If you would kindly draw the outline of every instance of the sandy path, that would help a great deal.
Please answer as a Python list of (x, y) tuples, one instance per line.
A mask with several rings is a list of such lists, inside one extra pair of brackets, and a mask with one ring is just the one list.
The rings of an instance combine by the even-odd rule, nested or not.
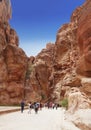
[(31, 114), (28, 114), (28, 110), (25, 110), (24, 113), (18, 112), (14, 112), (9, 114), (3, 115), (0, 116), (0, 130), (80, 130), (76, 128), (74, 128), (76, 127), (71, 124), (69, 123), (71, 122), (66, 122), (64, 119), (64, 110), (59, 108), (56, 110), (57, 109), (52, 110), (54, 109), (48, 109), (50, 110), (43, 108), (43, 110), (39, 111), (38, 114), (35, 114), (34, 110), (31, 111)]

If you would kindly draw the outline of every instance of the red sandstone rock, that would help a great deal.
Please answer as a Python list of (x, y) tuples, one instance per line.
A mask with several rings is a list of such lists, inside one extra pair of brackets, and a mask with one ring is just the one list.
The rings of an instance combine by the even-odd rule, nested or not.
[[(8, 23), (11, 13), (11, 8), (9, 4), (7, 13), (6, 10), (5, 0), (2, 2), (5, 2), (4, 3), (0, 3), (0, 19), (1, 17), (0, 24), (0, 78), (0, 103), (8, 104), (10, 103), (15, 104), (19, 103), (22, 98), (25, 98), (27, 102), (28, 101), (34, 101), (38, 100), (38, 101), (42, 100), (43, 101), (54, 100), (58, 102), (59, 100), (63, 99), (64, 96), (67, 88), (76, 87), (81, 87), (81, 91), (86, 93), (88, 95), (90, 88), (90, 81), (89, 83), (85, 82), (84, 84), (82, 77), (82, 76), (91, 78), (90, 70), (91, 72), (90, 47), (90, 26), (91, 28), (90, 21), (91, 16), (90, 12), (91, 2), (90, 0), (86, 1), (84, 5), (80, 7), (77, 8), (72, 14), (70, 23), (66, 24), (65, 24), (61, 27), (57, 33), (56, 40), (54, 44), (53, 43), (49, 43), (47, 44), (45, 49), (44, 49), (35, 57), (27, 57), (23, 50), (18, 47), (19, 45), (19, 40), (16, 31), (10, 27)], [(91, 93), (90, 92), (89, 97), (91, 97)], [(86, 22), (84, 20), (88, 19)]]

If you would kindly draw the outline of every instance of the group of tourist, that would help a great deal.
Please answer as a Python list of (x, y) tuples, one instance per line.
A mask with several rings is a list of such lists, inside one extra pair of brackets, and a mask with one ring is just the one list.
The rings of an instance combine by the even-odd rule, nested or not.
[[(43, 107), (45, 107), (49, 109), (51, 108), (52, 109), (56, 108), (56, 110), (59, 106), (59, 104), (51, 102), (44, 103), (38, 102), (33, 102), (35, 103), (30, 102), (28, 104), (27, 102), (28, 108), (28, 113), (30, 114), (32, 109), (34, 109), (34, 110), (37, 115), (38, 111), (38, 110), (42, 110)], [(26, 105), (24, 101), (21, 101), (21, 113), (23, 113), (25, 105)]]

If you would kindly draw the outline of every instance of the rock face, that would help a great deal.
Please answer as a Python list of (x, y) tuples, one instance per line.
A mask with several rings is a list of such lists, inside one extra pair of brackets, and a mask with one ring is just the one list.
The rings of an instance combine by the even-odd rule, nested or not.
[(0, 104), (15, 104), (19, 103), (22, 98), (25, 98), (27, 102), (28, 101), (53, 101), (58, 102), (64, 98), (66, 92), (72, 87), (79, 88), (80, 92), (79, 96), (81, 96), (83, 92), (89, 97), (87, 98), (91, 98), (91, 83), (90, 79), (91, 77), (90, 70), (91, 72), (90, 45), (90, 33), (91, 23), (90, 25), (91, 19), (91, 1), (87, 0), (82, 6), (77, 8), (73, 13), (71, 17), (70, 23), (66, 24), (65, 24), (58, 30), (55, 43), (49, 43), (47, 44), (45, 49), (43, 49), (36, 57), (30, 56), (32, 57), (27, 57), (23, 50), (19, 47), (19, 40), (17, 34), (15, 30), (11, 28), (8, 22), (11, 16), (11, 5), (9, 0), (3, 0), (1, 1), (0, 2)]
[[(91, 57), (90, 59), (91, 55), (91, 42), (90, 44), (91, 38), (91, 34), (90, 36), (91, 28), (91, 23), (90, 25), (91, 19), (91, 1), (88, 0), (83, 6), (83, 10), (82, 8), (81, 13), (78, 23), (78, 29), (77, 33), (78, 45), (80, 50), (80, 54), (79, 61), (77, 67), (77, 74), (79, 74), (79, 75), (84, 77), (82, 78), (81, 79), (83, 89), (82, 87), (82, 89), (85, 93), (89, 95), (90, 99), (91, 98), (91, 94), (90, 89), (91, 91), (90, 82), (87, 81), (90, 81), (91, 75)], [(85, 83), (88, 82), (87, 84)]]
[(79, 88), (74, 87), (70, 89), (69, 90), (66, 94), (68, 101), (68, 109), (69, 113), (74, 114), (72, 113), (76, 113), (74, 112), (80, 109), (89, 109), (91, 106), (91, 102), (87, 96), (86, 95), (86, 94), (80, 91)]
[(28, 58), (27, 57), (22, 49), (18, 47), (18, 41), (19, 43), (18, 37), (14, 29), (12, 29), (8, 23), (8, 21), (11, 16), (11, 5), (9, 0), (3, 0), (1, 1), (0, 2), (0, 104), (16, 104), (20, 102), (20, 101), (24, 96), (24, 85), (26, 73), (27, 67), (27, 62)]
[(91, 33), (91, 23), (90, 25), (91, 19), (91, 3), (89, 0), (87, 5), (86, 3), (86, 11), (84, 8), (81, 12), (81, 16), (78, 22), (79, 23), (77, 36), (78, 38), (78, 43), (80, 50), (80, 56), (81, 54), (78, 68), (78, 73), (87, 77), (91, 77), (91, 57), (90, 59), (91, 55), (91, 49), (90, 51), (91, 46), (90, 44), (91, 38), (90, 31)]
[[(50, 92), (52, 92), (52, 77), (51, 75), (53, 63), (53, 56), (54, 44), (50, 43), (48, 45), (47, 43), (46, 49), (43, 49), (35, 58), (31, 57), (29, 60), (28, 65), (28, 73), (26, 87), (26, 97), (29, 97), (26, 99), (33, 100), (31, 101), (35, 100), (39, 100), (37, 101), (44, 100), (48, 100), (50, 97)], [(29, 93), (29, 88), (31, 92), (30, 93), (32, 94), (27, 93), (27, 88)]]
[(5, 22), (7, 22), (11, 17), (11, 12), (12, 14), (11, 9), (11, 5), (10, 0), (0, 0), (0, 21)]
[[(41, 99), (45, 97), (46, 100), (52, 100), (57, 102), (64, 97), (65, 93), (68, 88), (75, 87), (79, 88), (80, 90), (86, 94), (91, 98), (90, 87), (90, 82), (85, 83), (84, 78), (86, 78), (86, 79), (91, 77), (90, 72), (91, 67), (90, 58), (90, 27), (91, 13), (90, 15), (91, 5), (90, 7), (91, 1), (87, 0), (82, 6), (77, 8), (73, 13), (71, 17), (70, 23), (66, 24), (63, 25), (58, 31), (56, 38), (55, 44), (47, 44), (46, 48), (41, 51), (35, 58), (32, 64), (33, 68), (31, 73), (30, 75), (30, 79), (28, 79), (28, 87), (30, 86), (35, 93), (34, 93), (36, 96), (36, 92), (41, 93), (42, 97)], [(85, 20), (88, 19), (87, 21)]]
[[(90, 26), (91, 14), (91, 1), (89, 0), (87, 0), (83, 5), (83, 6), (77, 8), (72, 14), (70, 23), (68, 24), (63, 25), (59, 31), (58, 32), (56, 41), (55, 46), (55, 54), (54, 58), (56, 63), (55, 63), (57, 67), (55, 68), (56, 74), (59, 70), (60, 76), (59, 81), (57, 81), (60, 85), (59, 86), (55, 84), (54, 93), (56, 93), (56, 90), (60, 92), (60, 98), (63, 97), (64, 93), (66, 92), (66, 88), (71, 87), (79, 87), (82, 92), (85, 92), (91, 99), (91, 95), (90, 90), (91, 89), (90, 80), (91, 75), (90, 74), (91, 65), (90, 60), (90, 32), (91, 24)], [(60, 66), (60, 70), (59, 67), (57, 71), (57, 68), (59, 65)], [(58, 80), (58, 78), (56, 79)], [(58, 95), (58, 92), (57, 93)], [(56, 96), (57, 98), (57, 95)]]
[(90, 130), (91, 128), (91, 120), (90, 122), (91, 116), (90, 117), (91, 113), (91, 109), (81, 109), (77, 111), (74, 116), (76, 118), (73, 118), (72, 122), (79, 128), (82, 130)]
[(78, 127), (78, 130), (91, 130), (91, 109), (80, 109), (73, 114), (66, 113), (66, 115), (65, 116), (67, 121), (70, 122), (70, 121), (75, 124), (76, 127)]

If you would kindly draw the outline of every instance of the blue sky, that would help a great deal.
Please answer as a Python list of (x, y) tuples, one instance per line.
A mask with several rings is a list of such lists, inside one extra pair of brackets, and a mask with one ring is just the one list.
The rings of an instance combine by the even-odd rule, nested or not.
[(86, 1), (84, 0), (25, 0), (27, 1), (21, 0), (11, 0), (12, 8), (12, 18), (10, 21), (10, 23), (11, 27), (15, 29), (19, 37), (19, 47), (21, 47), (25, 52), (27, 56), (36, 56), (44, 47), (45, 49), (46, 44), (50, 42), (55, 42), (56, 38), (56, 35), (58, 30), (61, 26), (62, 25), (69, 22), (70, 21), (70, 17), (75, 8), (81, 5)]

